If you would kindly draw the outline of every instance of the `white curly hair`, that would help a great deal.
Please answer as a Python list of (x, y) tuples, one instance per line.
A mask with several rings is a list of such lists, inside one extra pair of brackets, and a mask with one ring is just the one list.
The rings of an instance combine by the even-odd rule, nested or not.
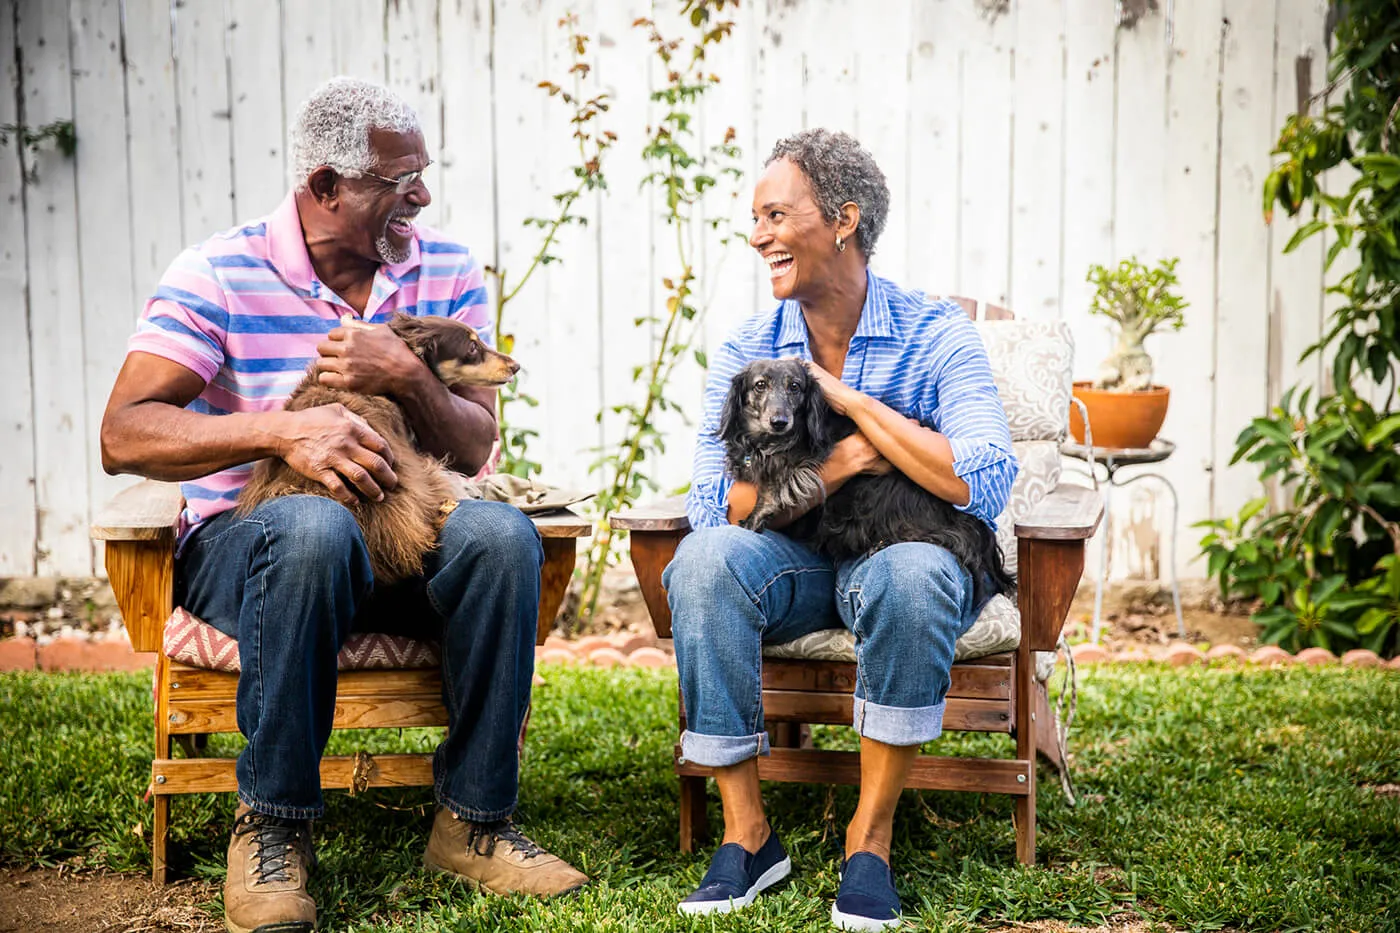
[(403, 133), (422, 130), (418, 115), (402, 98), (386, 87), (371, 81), (338, 75), (321, 84), (300, 107), (290, 135), (292, 185), (303, 188), (309, 175), (321, 166), (327, 166), (353, 178), (374, 167), (374, 155), (370, 147), (370, 133), (373, 128)]

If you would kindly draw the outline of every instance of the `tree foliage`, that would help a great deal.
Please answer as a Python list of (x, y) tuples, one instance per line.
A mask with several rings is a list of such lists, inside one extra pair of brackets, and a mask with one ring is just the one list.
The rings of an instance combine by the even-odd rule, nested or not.
[[(1330, 393), (1290, 390), (1267, 416), (1254, 419), (1238, 437), (1232, 463), (1245, 460), (1259, 465), (1261, 480), (1273, 478), (1287, 491), (1287, 507), (1269, 512), (1266, 497), (1251, 501), (1236, 517), (1202, 523), (1211, 530), (1202, 541), (1210, 576), (1218, 577), (1225, 596), (1255, 600), (1264, 640), (1294, 649), (1315, 645), (1338, 651), (1361, 645), (1392, 656), (1400, 645), (1400, 414), (1396, 414), (1396, 375), (1400, 357), (1400, 130), (1400, 4), (1393, 0), (1352, 0), (1342, 5), (1329, 72), (1329, 93), (1342, 91), (1341, 103), (1288, 118), (1275, 149), (1278, 160), (1263, 188), (1266, 223), (1276, 207), (1308, 217), (1286, 247), (1288, 252), (1313, 235), (1329, 234), (1328, 269), (1348, 249), (1357, 263), (1328, 290), (1338, 298), (1321, 339), (1303, 354), (1333, 353)], [(1355, 171), (1348, 189), (1329, 193), (1323, 175), (1345, 163)], [(1368, 381), (1385, 389), (1379, 408), (1357, 391)]]

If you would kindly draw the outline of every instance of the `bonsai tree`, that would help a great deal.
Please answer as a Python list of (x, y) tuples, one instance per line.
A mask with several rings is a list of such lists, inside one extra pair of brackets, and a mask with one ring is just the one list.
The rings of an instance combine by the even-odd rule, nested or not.
[(1090, 267), (1087, 280), (1097, 288), (1089, 311), (1108, 318), (1116, 324), (1117, 339), (1114, 351), (1102, 363), (1094, 383), (1096, 389), (1120, 392), (1140, 391), (1152, 387), (1153, 363), (1143, 346), (1144, 339), (1160, 327), (1169, 326), (1178, 331), (1184, 324), (1183, 309), (1189, 305), (1171, 290), (1179, 283), (1174, 270), (1179, 260), (1173, 257), (1150, 269), (1130, 256), (1112, 270), (1096, 264)]

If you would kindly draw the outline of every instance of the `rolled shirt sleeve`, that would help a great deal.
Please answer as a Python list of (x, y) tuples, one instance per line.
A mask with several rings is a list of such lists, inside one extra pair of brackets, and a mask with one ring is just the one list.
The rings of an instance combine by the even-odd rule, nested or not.
[(954, 474), (968, 484), (970, 495), (969, 503), (956, 507), (994, 526), (997, 518), (1005, 508), (1018, 470), (1005, 411), (998, 395), (985, 348), (973, 325), (964, 319), (952, 327), (947, 338), (958, 343), (934, 377), (926, 382), (923, 403), (935, 428), (947, 438), (952, 449)]
[(692, 528), (728, 525), (728, 495), (734, 481), (725, 472), (724, 448), (718, 436), (720, 416), (733, 378), (749, 361), (732, 341), (725, 341), (711, 359), (704, 396), (704, 411), (696, 442), (691, 487), (686, 502), (686, 509)]

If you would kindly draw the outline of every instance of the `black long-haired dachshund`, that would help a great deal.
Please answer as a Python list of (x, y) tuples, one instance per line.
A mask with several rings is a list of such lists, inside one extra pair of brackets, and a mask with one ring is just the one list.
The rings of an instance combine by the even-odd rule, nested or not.
[[(773, 517), (813, 498), (820, 485), (818, 470), (837, 442), (857, 430), (853, 421), (832, 411), (812, 374), (800, 360), (786, 359), (752, 361), (733, 378), (717, 434), (725, 447), (727, 469), (733, 478), (755, 484), (758, 494), (754, 511), (740, 523), (743, 527), (760, 532)], [(929, 492), (895, 469), (886, 474), (853, 476), (823, 504), (783, 530), (836, 561), (861, 556), (899, 542), (927, 542), (949, 550), (970, 573), (978, 606), (993, 595), (1014, 589), (1015, 580), (1005, 569), (1003, 555), (990, 526)]]
[[(288, 411), (338, 403), (362, 418), (390, 445), (398, 485), (377, 502), (361, 498), (350, 509), (361, 528), (377, 584), (389, 584), (422, 574), (424, 556), (434, 548), (443, 521), (458, 500), (443, 462), (417, 449), (409, 420), (398, 402), (389, 397), (368, 395), (320, 385), (313, 366), (285, 403)], [(497, 386), (509, 381), (520, 368), (513, 359), (486, 346), (472, 327), (455, 320), (436, 316), (415, 317), (396, 312), (388, 325), (445, 385)], [(303, 475), (278, 458), (259, 461), (237, 501), (238, 515), (245, 516), (262, 503), (284, 495), (309, 494), (332, 498), (327, 487)]]

